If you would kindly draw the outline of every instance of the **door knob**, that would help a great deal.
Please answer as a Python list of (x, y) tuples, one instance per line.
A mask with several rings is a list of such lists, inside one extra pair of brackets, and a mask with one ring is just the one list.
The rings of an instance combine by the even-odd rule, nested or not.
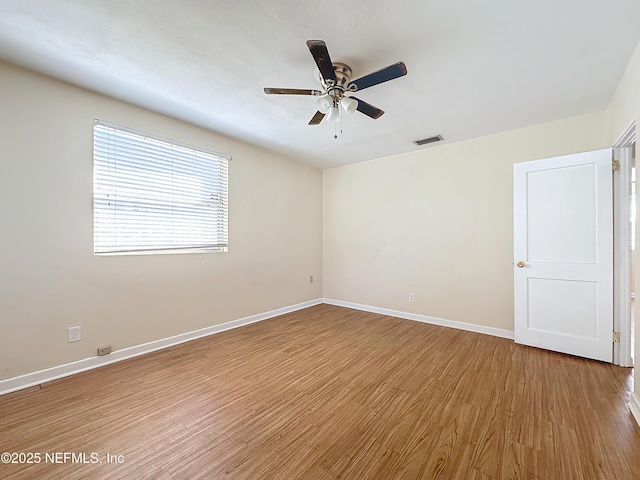
[(525, 262), (523, 261), (518, 261), (516, 264), (516, 265), (518, 268), (522, 268), (525, 267)]

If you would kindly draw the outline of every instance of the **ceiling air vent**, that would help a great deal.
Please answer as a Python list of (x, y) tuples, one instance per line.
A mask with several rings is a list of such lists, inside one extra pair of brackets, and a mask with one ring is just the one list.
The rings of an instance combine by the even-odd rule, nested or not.
[(413, 143), (420, 146), (423, 145), (441, 141), (444, 139), (441, 135), (437, 135), (431, 137), (419, 140), (414, 141)]

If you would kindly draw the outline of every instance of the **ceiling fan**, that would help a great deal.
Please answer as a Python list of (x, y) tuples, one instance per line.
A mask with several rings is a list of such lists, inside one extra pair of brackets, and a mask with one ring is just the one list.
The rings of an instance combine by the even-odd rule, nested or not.
[(351, 80), (352, 70), (347, 64), (331, 61), (325, 42), (321, 40), (308, 40), (306, 43), (319, 69), (322, 90), (308, 89), (273, 88), (264, 88), (265, 94), (306, 95), (318, 96), (317, 102), (318, 110), (309, 122), (309, 125), (318, 125), (326, 115), (330, 121), (336, 122), (340, 120), (340, 106), (348, 113), (352, 113), (356, 110), (374, 119), (380, 118), (384, 111), (350, 94), (384, 82), (406, 75), (407, 71), (406, 65), (401, 61), (355, 80)]

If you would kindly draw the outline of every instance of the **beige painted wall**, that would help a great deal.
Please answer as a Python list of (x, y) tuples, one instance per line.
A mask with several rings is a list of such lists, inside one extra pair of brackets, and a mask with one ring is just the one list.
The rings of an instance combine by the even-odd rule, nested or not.
[[(128, 105), (0, 62), (0, 220), (0, 380), (96, 355), (96, 347), (109, 343), (116, 350), (322, 297), (322, 173), (308, 166), (158, 114)], [(230, 252), (223, 254), (94, 257), (92, 229), (92, 130), (94, 117), (233, 156), (230, 168)], [(68, 326), (82, 325), (82, 342), (68, 344), (66, 340)], [(315, 283), (309, 284), (309, 275), (315, 275)]]
[(625, 72), (609, 105), (606, 112), (607, 128), (607, 140), (610, 145), (613, 145), (629, 127), (632, 123), (638, 119), (640, 114), (640, 43), (626, 68)]
[[(638, 132), (640, 116), (640, 43), (627, 67), (622, 79), (612, 100), (607, 110), (607, 121), (608, 143), (613, 145), (635, 120), (636, 124), (636, 137)], [(634, 357), (636, 364), (640, 361), (640, 317), (640, 311), (636, 303), (635, 314), (635, 352)], [(635, 285), (640, 285), (640, 257), (635, 254)], [(638, 393), (640, 384), (640, 368), (634, 368), (636, 397), (640, 404), (640, 397)], [(640, 201), (637, 197), (637, 207), (640, 207)], [(636, 142), (636, 156), (638, 155), (637, 140)]]
[[(294, 161), (181, 122), (8, 65), (0, 63), (0, 126), (2, 130), (0, 191), (0, 380), (91, 356), (98, 345), (110, 344), (119, 349), (320, 297), (372, 305), (497, 328), (513, 330), (512, 267), (512, 163), (608, 147), (640, 112), (640, 48), (635, 54), (608, 110), (454, 144), (421, 149), (411, 153), (324, 171), (324, 206), (322, 173)], [(92, 150), (92, 121), (95, 117), (232, 155), (230, 189), (230, 252), (226, 254), (107, 257), (92, 256), (91, 154)], [(66, 329), (72, 325), (83, 325), (83, 341), (67, 344)], [(408, 303), (408, 292), (416, 292), (416, 303)], [(308, 284), (311, 273), (317, 282)]]
[[(357, 303), (513, 331), (513, 236), (512, 163), (604, 148), (608, 146), (605, 131), (605, 112), (600, 112), (452, 144), (420, 149), (414, 152), (324, 171), (324, 298)], [(408, 292), (415, 292), (415, 304), (408, 301)]]

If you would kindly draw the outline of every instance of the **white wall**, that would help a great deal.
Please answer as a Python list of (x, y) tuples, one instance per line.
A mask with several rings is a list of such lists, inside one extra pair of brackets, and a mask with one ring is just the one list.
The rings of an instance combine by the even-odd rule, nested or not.
[[(96, 355), (96, 347), (110, 343), (116, 350), (322, 297), (322, 173), (305, 165), (164, 116), (122, 103), (0, 62), (0, 167), (0, 380)], [(102, 257), (93, 256), (92, 219), (92, 130), (94, 117), (233, 156), (230, 166), (230, 249), (227, 254), (170, 255)], [(68, 326), (82, 325), (82, 342), (66, 343)], [(315, 275), (315, 283), (309, 284), (309, 275)]]
[[(635, 120), (636, 124), (636, 136), (639, 127), (640, 111), (640, 43), (627, 67), (622, 79), (607, 110), (607, 121), (608, 143), (613, 145)], [(640, 325), (640, 310), (636, 302), (635, 313), (635, 352), (634, 357), (636, 364), (640, 363)], [(640, 384), (640, 368), (634, 368), (635, 380), (635, 390), (636, 404), (640, 407), (640, 397), (638, 393)], [(635, 254), (635, 285), (640, 285), (640, 257)], [(636, 142), (636, 158), (638, 154), (637, 141)], [(636, 207), (640, 207), (640, 201)], [(638, 301), (638, 295), (635, 300)]]
[[(324, 171), (324, 294), (326, 298), (385, 308), (513, 331), (513, 235), (512, 164), (518, 162), (604, 148), (609, 145), (605, 133), (605, 112), (598, 112), (577, 117), (447, 145), (424, 148), (411, 153), (332, 169)], [(415, 292), (415, 303), (408, 303), (408, 292)]]

